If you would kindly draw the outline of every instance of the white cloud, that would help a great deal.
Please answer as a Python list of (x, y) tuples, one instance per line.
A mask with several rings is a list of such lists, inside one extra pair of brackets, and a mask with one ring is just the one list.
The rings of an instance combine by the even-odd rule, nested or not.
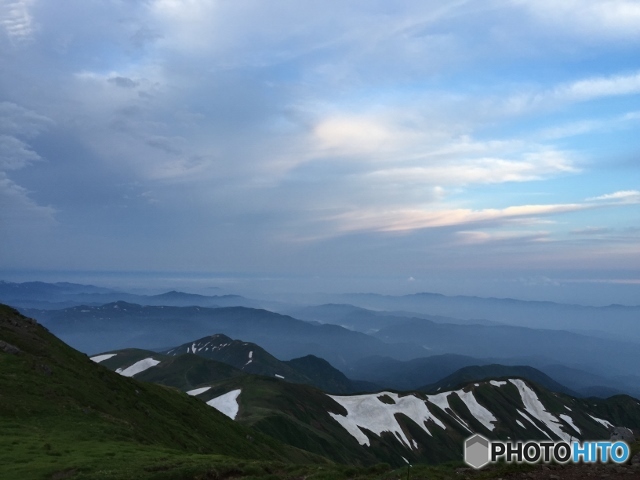
[(397, 232), (417, 230), (419, 229), (490, 223), (494, 225), (504, 224), (522, 218), (552, 215), (594, 208), (592, 204), (552, 204), (550, 205), (530, 205), (514, 206), (501, 209), (484, 209), (480, 210), (462, 209), (449, 209), (445, 208), (428, 210), (414, 209), (402, 209), (382, 211), (375, 211), (363, 209), (334, 216), (330, 219), (338, 225), (338, 230), (343, 233), (362, 231)]
[(53, 123), (49, 118), (11, 102), (0, 102), (0, 133), (26, 138), (33, 137), (48, 127)]
[(6, 172), (24, 168), (35, 162), (43, 159), (26, 143), (18, 137), (30, 138), (35, 136), (52, 123), (48, 118), (13, 103), (0, 102), (0, 218), (4, 224), (15, 226), (27, 224), (32, 222), (49, 224), (54, 221), (54, 209), (48, 206), (41, 206), (31, 199), (28, 191), (9, 178)]
[(557, 87), (554, 91), (552, 96), (558, 100), (579, 101), (585, 101), (603, 97), (627, 95), (640, 93), (640, 72), (627, 75), (617, 75), (606, 77), (596, 77), (580, 80), (567, 85)]
[(375, 152), (381, 149), (388, 150), (391, 142), (395, 146), (398, 142), (398, 132), (394, 132), (387, 126), (368, 118), (333, 117), (322, 120), (315, 128), (313, 132), (318, 142), (321, 151), (327, 150), (331, 153), (338, 154), (355, 154)]
[(35, 26), (33, 18), (31, 14), (31, 9), (36, 0), (9, 0), (0, 5), (0, 24), (4, 29), (6, 33), (12, 41), (19, 43), (28, 41), (35, 30)]
[(375, 171), (370, 174), (373, 179), (410, 184), (416, 183), (446, 186), (457, 186), (475, 184), (485, 184), (511, 182), (522, 182), (538, 180), (563, 173), (573, 173), (579, 171), (562, 152), (547, 151), (545, 152), (524, 154), (522, 160), (514, 160), (498, 158), (484, 158), (452, 161), (442, 165), (399, 168), (393, 168)]
[(617, 201), (621, 203), (640, 203), (640, 191), (636, 190), (626, 190), (624, 191), (619, 191), (612, 193), (590, 198), (587, 200), (594, 201), (611, 201), (609, 200)]
[(634, 0), (565, 0), (561, 1), (547, 0), (510, 0), (513, 4), (524, 7), (541, 23), (552, 28), (581, 37), (590, 42), (599, 39), (636, 39), (640, 37), (640, 31), (637, 27), (640, 23), (640, 4)]
[(15, 170), (22, 168), (36, 161), (41, 160), (40, 156), (28, 147), (25, 143), (14, 137), (6, 135), (0, 135), (0, 171)]
[(474, 231), (458, 231), (456, 235), (457, 244), (464, 245), (474, 245), (500, 243), (529, 243), (544, 242), (549, 241), (549, 232), (496, 232)]
[[(520, 115), (534, 111), (554, 108), (573, 103), (585, 102), (602, 98), (629, 95), (635, 95), (640, 93), (640, 71), (635, 73), (583, 78), (570, 82), (559, 84), (554, 87), (546, 89), (532, 89), (528, 86), (524, 92), (513, 94), (504, 100), (500, 98), (488, 103), (488, 108), (500, 115)], [(582, 124), (582, 128), (592, 128), (588, 121)], [(634, 118), (623, 118), (621, 120), (630, 120)]]

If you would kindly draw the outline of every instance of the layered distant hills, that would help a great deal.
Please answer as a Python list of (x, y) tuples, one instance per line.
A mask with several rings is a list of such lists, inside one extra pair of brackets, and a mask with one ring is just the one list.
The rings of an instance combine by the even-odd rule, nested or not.
[[(627, 395), (617, 395), (607, 399), (581, 398), (533, 367), (489, 364), (465, 366), (443, 376), (447, 357), (438, 358), (442, 367), (437, 381), (403, 392), (348, 378), (323, 358), (308, 354), (284, 362), (258, 343), (217, 333), (167, 346), (162, 351), (134, 348), (100, 351), (89, 358), (61, 342), (38, 323), (5, 306), (0, 306), (0, 468), (2, 478), (286, 478), (343, 478), (378, 479), (395, 478), (400, 474), (388, 471), (408, 462), (434, 464), (450, 461), (461, 463), (461, 444), (475, 431), (493, 439), (608, 439), (615, 427), (629, 435), (640, 433), (640, 400)], [(132, 317), (109, 312), (146, 311), (146, 325), (176, 322), (171, 316), (186, 310), (166, 307), (167, 317), (158, 316), (155, 308), (116, 303), (98, 307), (78, 307), (83, 315), (68, 319), (67, 329), (90, 319), (122, 327)], [(255, 322), (243, 314), (226, 320), (236, 328), (262, 325), (265, 330), (282, 317), (266, 315)], [(439, 478), (458, 478), (459, 472), (439, 470)], [(451, 356), (449, 364), (460, 364), (472, 357)], [(219, 315), (229, 309), (211, 309)]]
[[(250, 299), (235, 295), (204, 296), (173, 291), (158, 295), (134, 295), (88, 285), (0, 282), (0, 300), (17, 302), (24, 313), (36, 318), (71, 345), (89, 353), (126, 348), (142, 348), (160, 351), (170, 346), (217, 333), (259, 344), (281, 361), (312, 355), (325, 360), (348, 377), (398, 389), (417, 389), (441, 379), (462, 367), (493, 364), (535, 367), (579, 395), (609, 396), (623, 392), (640, 397), (640, 376), (635, 366), (640, 364), (640, 340), (636, 339), (639, 329), (640, 307), (586, 307), (545, 302), (525, 302), (508, 299), (488, 299), (427, 294), (392, 297), (369, 294), (325, 296), (330, 299), (348, 300), (361, 305), (345, 304), (297, 305)], [(47, 308), (28, 308), (44, 302)]]

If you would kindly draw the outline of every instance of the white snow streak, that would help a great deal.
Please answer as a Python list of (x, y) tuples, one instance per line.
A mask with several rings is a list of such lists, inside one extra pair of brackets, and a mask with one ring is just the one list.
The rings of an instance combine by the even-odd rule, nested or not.
[(248, 360), (243, 367), (243, 368), (252, 363), (253, 359), (252, 360), (253, 355), (253, 351), (250, 351), (248, 355)]
[(581, 434), (581, 432), (579, 428), (573, 423), (573, 419), (569, 416), (565, 414), (560, 414), (559, 417), (572, 427), (578, 434)]
[(97, 363), (107, 360), (117, 355), (118, 354), (114, 353), (112, 354), (105, 354), (92, 357), (89, 359)]
[(548, 438), (551, 439), (550, 435), (539, 427), (535, 423), (527, 414), (518, 409), (517, 412), (521, 415), (536, 428)]
[(445, 392), (439, 394), (427, 396), (429, 402), (437, 406), (459, 423), (463, 427), (471, 432), (472, 431), (464, 420), (461, 419), (453, 410), (450, 406), (448, 402), (448, 397), (452, 392)]
[(123, 376), (128, 377), (132, 377), (154, 366), (158, 365), (161, 362), (152, 358), (147, 358), (137, 362), (130, 366), (124, 369), (118, 368), (116, 372)]
[[(378, 392), (380, 393), (351, 396), (339, 396), (327, 395), (347, 410), (347, 416), (329, 413), (339, 423), (362, 445), (370, 445), (369, 439), (361, 429), (366, 429), (379, 436), (384, 432), (389, 432), (395, 435), (407, 448), (415, 448), (413, 443), (408, 439), (397, 420), (396, 414), (402, 414), (410, 418), (428, 434), (432, 435), (424, 423), (430, 420), (445, 430), (446, 426), (429, 411), (426, 402), (412, 395), (401, 397), (397, 394), (392, 392)], [(377, 396), (387, 395), (396, 402), (393, 404), (383, 403)]]
[(520, 393), (525, 409), (528, 413), (542, 422), (551, 431), (562, 440), (570, 441), (571, 436), (563, 431), (557, 418), (545, 410), (544, 405), (541, 403), (536, 394), (530, 387), (521, 380), (517, 379), (510, 379), (509, 381), (517, 387)]
[(277, 374), (275, 374), (275, 378), (276, 377), (280, 379), (285, 379), (285, 377), (281, 375)]
[(508, 383), (505, 381), (499, 381), (491, 380), (489, 383), (494, 386), (499, 387), (506, 385)]
[(239, 408), (237, 399), (241, 392), (241, 389), (237, 389), (217, 397), (206, 402), (209, 405), (215, 408), (222, 413), (235, 421)]
[(609, 422), (606, 420), (601, 419), (588, 414), (588, 416), (605, 427), (608, 428), (614, 428), (614, 425), (613, 425)]
[(496, 422), (497, 418), (488, 410), (477, 402), (472, 391), (466, 392), (461, 390), (455, 392), (466, 405), (472, 415), (489, 430), (494, 431), (495, 427), (492, 422)]
[(192, 396), (196, 396), (207, 391), (212, 387), (208, 386), (207, 387), (203, 387), (191, 390), (186, 392), (187, 394)]

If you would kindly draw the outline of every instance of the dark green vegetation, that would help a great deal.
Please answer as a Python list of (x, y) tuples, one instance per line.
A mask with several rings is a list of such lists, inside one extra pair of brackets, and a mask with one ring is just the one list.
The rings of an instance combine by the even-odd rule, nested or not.
[(542, 372), (532, 367), (526, 366), (508, 366), (496, 364), (478, 366), (478, 365), (463, 367), (452, 374), (436, 382), (418, 389), (427, 393), (435, 393), (442, 390), (450, 390), (455, 389), (470, 383), (489, 379), (515, 377), (520, 378), (524, 378), (554, 392), (564, 393), (568, 395), (578, 396), (576, 393), (558, 383)]
[(230, 463), (228, 457), (298, 463), (323, 462), (320, 458), (283, 444), (234, 422), (197, 400), (171, 389), (122, 377), (92, 362), (84, 355), (70, 348), (35, 322), (20, 315), (10, 307), (0, 306), (0, 417), (0, 478), (49, 478), (57, 472), (78, 472), (73, 478), (133, 478), (151, 476), (150, 472), (183, 471), (189, 474)]
[(126, 349), (107, 352), (116, 355), (100, 363), (113, 370), (123, 369), (144, 358), (152, 358), (162, 363), (135, 376), (139, 379), (172, 386), (186, 391), (202, 384), (220, 381), (247, 373), (282, 379), (288, 382), (312, 385), (328, 393), (342, 394), (380, 390), (379, 386), (366, 382), (352, 381), (323, 359), (310, 355), (288, 361), (280, 361), (261, 347), (253, 343), (234, 340), (224, 335), (216, 334), (168, 350), (162, 354), (147, 350), (135, 349)]
[[(370, 413), (356, 420), (369, 445), (364, 446), (346, 429), (335, 420), (335, 415), (345, 417), (349, 413), (340, 403), (340, 397), (335, 397), (337, 402), (323, 392), (311, 386), (293, 383), (270, 374), (269, 368), (282, 368), (282, 363), (305, 370), (308, 375), (315, 373), (326, 382), (335, 371), (325, 362), (314, 357), (305, 357), (287, 362), (280, 362), (256, 345), (232, 340), (225, 336), (213, 335), (168, 351), (190, 352), (174, 357), (126, 349), (102, 363), (111, 368), (125, 368), (139, 359), (150, 356), (163, 362), (148, 369), (135, 377), (187, 390), (209, 387), (198, 394), (198, 398), (207, 402), (233, 391), (239, 391), (237, 421), (286, 443), (340, 462), (365, 465), (381, 460), (397, 467), (403, 463), (403, 456), (413, 462), (436, 463), (460, 458), (460, 445), (473, 432), (481, 433), (490, 438), (559, 439), (556, 428), (575, 438), (608, 438), (608, 429), (589, 414), (613, 423), (636, 428), (640, 425), (640, 403), (631, 397), (621, 396), (605, 401), (595, 399), (579, 400), (564, 393), (552, 393), (549, 388), (567, 391), (542, 373), (530, 367), (508, 367), (497, 365), (463, 368), (427, 390), (432, 396), (416, 393), (406, 393), (399, 396), (391, 392), (365, 395), (360, 398), (373, 400), (367, 408)], [(529, 410), (515, 383), (509, 379), (515, 377), (526, 378), (525, 389), (538, 407), (554, 416), (555, 425), (549, 426)], [(254, 375), (204, 357), (211, 356), (244, 366), (265, 357), (264, 375)], [(422, 420), (416, 420), (414, 408), (395, 407), (396, 402), (403, 403), (404, 397), (427, 406), (434, 418), (426, 420), (422, 429)], [(395, 421), (412, 444), (408, 444), (391, 432)], [(373, 433), (367, 426), (381, 424), (374, 418), (384, 418), (382, 434)], [(475, 401), (489, 414), (478, 413)], [(478, 419), (492, 417), (492, 426)], [(532, 421), (521, 415), (525, 410)], [(573, 429), (573, 422), (580, 430), (580, 434)], [(487, 381), (504, 376), (501, 381)], [(462, 398), (472, 399), (471, 405)]]
[[(405, 478), (406, 467), (397, 467), (401, 455), (413, 462), (438, 462), (447, 457), (458, 461), (438, 466), (415, 465), (410, 478), (448, 479), (459, 478), (461, 439), (468, 435), (450, 415), (429, 403), (431, 411), (447, 425), (446, 431), (428, 422), (433, 438), (402, 413), (397, 418), (405, 433), (421, 446), (416, 450), (405, 447), (390, 432), (379, 436), (367, 431), (372, 446), (364, 448), (327, 414), (346, 415), (346, 410), (319, 389), (270, 377), (246, 374), (231, 366), (191, 354), (169, 357), (134, 348), (118, 354), (129, 364), (151, 355), (163, 361), (132, 379), (121, 377), (64, 344), (41, 326), (8, 307), (0, 307), (0, 479), (200, 479), (251, 478), (328, 480), (335, 479), (387, 480)], [(587, 418), (586, 411), (621, 425), (636, 427), (640, 424), (637, 401), (623, 396), (605, 401), (575, 399), (533, 387), (549, 411), (556, 414), (571, 405), (574, 420), (587, 434), (602, 438), (607, 430)], [(497, 388), (483, 382), (470, 389), (481, 404), (489, 407), (498, 419), (495, 435), (500, 438), (513, 434), (514, 407), (523, 408), (513, 384)], [(241, 389), (239, 420), (235, 423), (202, 402), (237, 388)], [(533, 467), (513, 465), (472, 472), (472, 478), (483, 479), (502, 477), (524, 471), (532, 471)], [(491, 435), (452, 393), (449, 406), (476, 431)], [(176, 389), (186, 389), (208, 382), (212, 386), (200, 399), (189, 397)], [(392, 406), (395, 396), (391, 393), (378, 395), (381, 405)], [(161, 386), (139, 381), (143, 377), (170, 386)], [(543, 436), (533, 426), (527, 437)], [(351, 464), (335, 464), (318, 454)]]

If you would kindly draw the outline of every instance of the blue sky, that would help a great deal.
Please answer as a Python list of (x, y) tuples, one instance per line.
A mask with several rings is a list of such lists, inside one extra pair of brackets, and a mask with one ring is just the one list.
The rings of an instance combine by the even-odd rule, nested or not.
[(589, 301), (600, 291), (603, 302), (639, 303), (640, 275), (640, 3), (631, 0), (375, 1), (326, 2), (177, 0), (97, 1), (6, 0), (0, 3), (0, 223), (2, 238), (0, 269), (7, 276), (49, 271), (228, 272), (265, 278), (325, 278), (313, 288), (359, 290), (371, 288), (397, 293), (428, 290)]

